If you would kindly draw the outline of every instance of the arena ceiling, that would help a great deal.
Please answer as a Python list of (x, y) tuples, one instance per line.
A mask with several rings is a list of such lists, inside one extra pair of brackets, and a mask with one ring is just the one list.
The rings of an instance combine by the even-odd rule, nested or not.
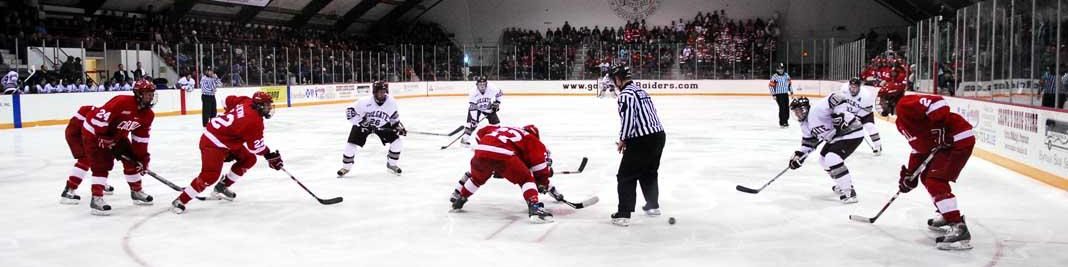
[[(93, 13), (99, 10), (116, 10), (129, 11), (146, 10), (150, 5), (155, 12), (164, 12), (173, 19), (188, 17), (215, 18), (228, 18), (239, 23), (251, 23), (288, 26), (296, 28), (309, 27), (349, 32), (363, 33), (386, 30), (395, 22), (407, 16), (413, 20), (445, 0), (146, 0), (39, 0), (44, 5), (58, 5), (80, 9), (87, 13)], [(977, 0), (870, 0), (878, 3), (908, 21), (912, 22), (945, 13), (973, 3)], [(250, 3), (259, 5), (247, 5), (238, 3)], [(585, 0), (589, 1), (605, 1), (603, 0)]]

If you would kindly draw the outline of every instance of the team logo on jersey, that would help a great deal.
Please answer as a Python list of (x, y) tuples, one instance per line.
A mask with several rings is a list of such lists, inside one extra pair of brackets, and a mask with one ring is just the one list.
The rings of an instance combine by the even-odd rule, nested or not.
[(653, 14), (660, 5), (661, 0), (608, 0), (610, 6), (617, 15), (622, 18), (628, 20), (638, 20), (643, 19)]
[(141, 125), (139, 122), (135, 121), (122, 121), (115, 127), (119, 130), (126, 131), (132, 131), (140, 127)]

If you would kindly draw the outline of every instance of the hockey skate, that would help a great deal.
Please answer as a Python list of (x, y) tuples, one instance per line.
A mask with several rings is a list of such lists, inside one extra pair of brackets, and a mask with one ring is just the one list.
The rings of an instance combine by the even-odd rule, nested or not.
[(629, 225), (629, 219), (630, 221), (629, 215), (625, 216), (617, 212), (611, 215), (612, 221), (610, 222), (614, 225), (624, 227), (628, 227)]
[(449, 212), (461, 212), (464, 205), (467, 201), (468, 199), (465, 197), (461, 196), (460, 192), (459, 192), (455, 190), (450, 198), (451, 206), (452, 210)]
[(950, 224), (939, 214), (932, 218), (927, 220), (928, 229), (932, 231), (945, 233), (949, 229), (945, 228)]
[(882, 148), (880, 147), (875, 147), (877, 148), (873, 148), (873, 155), (876, 156), (880, 156), (882, 151)]
[(468, 142), (469, 137), (465, 135), (466, 136), (461, 137), (460, 144), (465, 147), (471, 147), (471, 145), (469, 141)]
[(350, 172), (350, 169), (348, 168), (343, 167), (337, 171), (337, 178), (341, 178), (349, 172)]
[(77, 205), (80, 201), (81, 198), (75, 193), (73, 189), (69, 189), (71, 188), (65, 186), (63, 191), (61, 194), (60, 204), (69, 205)]
[(839, 190), (837, 186), (832, 186), (832, 191), (839, 195), (840, 201), (844, 204), (852, 204), (858, 202), (855, 189), (850, 188), (848, 191), (843, 190)]
[(132, 191), (131, 194), (131, 200), (132, 198), (134, 204), (137, 205), (152, 205), (153, 203), (153, 197), (150, 195), (141, 191)]
[(102, 197), (97, 196), (93, 196), (90, 203), (91, 215), (105, 216), (110, 215), (111, 211), (111, 206), (106, 203)]
[(949, 224), (945, 235), (940, 237), (936, 238), (936, 247), (941, 250), (967, 250), (972, 249), (970, 242), (970, 233), (965, 223), (963, 222)]
[(115, 190), (113, 186), (108, 185), (104, 185), (104, 195), (113, 195)]
[(538, 224), (549, 223), (553, 222), (553, 215), (545, 208), (543, 203), (537, 202), (539, 203), (528, 203), (528, 213), (530, 222), (534, 224)]
[(171, 202), (172, 206), (171, 211), (175, 213), (176, 214), (183, 214), (186, 209), (185, 205), (178, 199), (176, 199)]
[(237, 194), (232, 191), (220, 180), (214, 187), (212, 194), (213, 198), (225, 200), (229, 201), (233, 201), (234, 197), (235, 199)]
[(395, 175), (401, 175), (402, 171), (402, 170), (399, 166), (395, 165), (392, 165), (387, 163), (386, 167), (390, 172), (391, 173)]
[(654, 217), (659, 216), (662, 214), (659, 208), (649, 208), (647, 203), (647, 205), (642, 207), (642, 209), (645, 213), (647, 216)]

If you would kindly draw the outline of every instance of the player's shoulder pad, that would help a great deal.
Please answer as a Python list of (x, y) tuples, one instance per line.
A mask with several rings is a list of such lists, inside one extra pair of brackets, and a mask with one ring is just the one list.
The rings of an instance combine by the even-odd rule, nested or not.
[(827, 102), (830, 106), (831, 107), (835, 107), (839, 105), (848, 103), (852, 100), (845, 94), (844, 94), (840, 91), (838, 92), (832, 92), (827, 98)]

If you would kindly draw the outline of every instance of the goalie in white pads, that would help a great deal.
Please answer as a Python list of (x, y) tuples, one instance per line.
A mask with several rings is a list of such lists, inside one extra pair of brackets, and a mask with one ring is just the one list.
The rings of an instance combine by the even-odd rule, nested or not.
[(476, 89), (469, 94), (469, 103), (467, 120), (463, 135), (460, 143), (466, 146), (470, 146), (470, 138), (472, 134), (484, 115), (490, 125), (498, 125), (500, 121), (497, 114), (503, 94), (501, 90), (495, 87), (489, 86), (485, 77), (476, 77)]
[(795, 169), (800, 168), (806, 157), (822, 143), (826, 142), (820, 153), (820, 162), (822, 166), (836, 183), (832, 188), (842, 202), (848, 204), (857, 202), (856, 193), (853, 187), (849, 171), (843, 161), (851, 155), (863, 140), (863, 129), (859, 119), (849, 109), (851, 100), (842, 94), (837, 92), (810, 105), (808, 98), (802, 97), (795, 99), (791, 102), (790, 107), (800, 124), (802, 131), (802, 147), (795, 152), (789, 163), (789, 169)]
[(861, 79), (857, 77), (852, 77), (848, 84), (844, 85), (841, 91), (852, 99), (855, 106), (852, 111), (858, 117), (862, 124), (865, 133), (870, 139), (873, 153), (877, 156), (881, 154), (881, 139), (877, 128), (875, 124), (873, 109), (876, 104), (876, 94), (870, 90), (862, 88)]
[(347, 118), (353, 125), (350, 131), (343, 154), (343, 167), (337, 171), (338, 178), (342, 177), (349, 172), (354, 164), (354, 159), (358, 149), (364, 145), (369, 135), (376, 134), (384, 145), (389, 144), (386, 167), (393, 174), (400, 175), (403, 170), (397, 165), (403, 145), (403, 137), (408, 133), (399, 119), (398, 106), (395, 99), (389, 95), (388, 83), (381, 81), (375, 81), (372, 86), (373, 97), (359, 99), (354, 106), (348, 107), (346, 111)]

